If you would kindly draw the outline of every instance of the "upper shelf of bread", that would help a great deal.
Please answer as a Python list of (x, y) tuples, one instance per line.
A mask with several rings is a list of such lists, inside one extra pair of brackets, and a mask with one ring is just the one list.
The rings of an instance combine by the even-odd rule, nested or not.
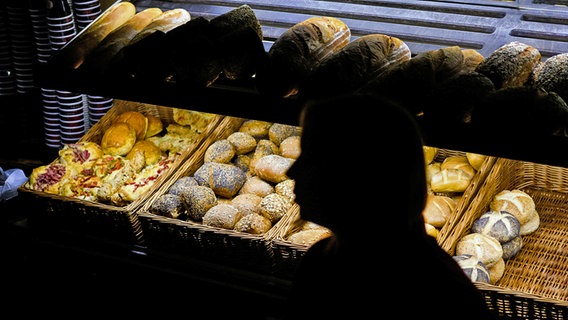
[[(557, 92), (551, 92), (549, 79), (544, 90), (536, 90), (534, 70), (541, 70), (545, 62), (568, 52), (568, 9), (558, 5), (517, 2), (472, 0), (470, 4), (462, 2), (412, 1), (351, 2), (329, 1), (162, 1), (142, 0), (133, 2), (135, 12), (121, 1), (114, 3), (96, 20), (53, 56), (49, 63), (38, 65), (40, 86), (162, 105), (297, 125), (300, 109), (306, 99), (346, 92), (363, 90), (393, 97), (414, 113), (424, 129), (426, 143), (436, 146), (568, 167), (568, 162), (556, 152), (568, 146), (565, 94), (568, 80), (554, 85)], [(485, 106), (477, 112), (480, 125), (471, 126), (474, 106)], [(104, 22), (108, 18), (125, 20), (120, 27)], [(358, 115), (351, 115), (346, 107), (346, 120), (354, 126)], [(114, 11), (119, 5), (126, 9), (121, 13)], [(484, 63), (485, 72), (475, 69)], [(504, 50), (499, 60), (493, 55)], [(506, 81), (509, 76), (520, 80)]]

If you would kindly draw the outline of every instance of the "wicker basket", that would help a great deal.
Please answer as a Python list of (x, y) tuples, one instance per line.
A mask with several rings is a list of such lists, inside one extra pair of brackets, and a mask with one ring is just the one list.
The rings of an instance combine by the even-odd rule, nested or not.
[[(515, 299), (525, 295), (533, 295), (552, 304), (568, 307), (568, 169), (564, 168), (508, 159), (499, 158), (496, 162), (477, 194), (459, 221), (456, 221), (442, 245), (449, 254), (454, 254), (457, 243), (462, 237), (469, 233), (473, 222), (488, 210), (490, 202), (497, 193), (503, 190), (520, 189), (533, 197), (540, 219), (540, 225), (536, 231), (523, 237), (523, 248), (516, 256), (506, 261), (504, 276), (494, 285), (502, 289), (500, 294), (509, 296)], [(489, 286), (479, 285), (485, 289)], [(539, 320), (545, 317), (534, 317)], [(568, 310), (564, 309), (564, 317)]]
[[(30, 206), (28, 212), (30, 223), (35, 223), (43, 227), (52, 227), (58, 229), (70, 230), (96, 236), (101, 236), (105, 238), (139, 244), (143, 244), (143, 236), (139, 220), (135, 213), (142, 205), (167, 179), (180, 166), (220, 123), (224, 116), (215, 116), (208, 126), (184, 152), (178, 156), (168, 170), (162, 173), (149, 191), (134, 201), (124, 206), (119, 206), (91, 201), (77, 199), (38, 191), (27, 188), (23, 185), (19, 189), (21, 197), (30, 197), (30, 201), (22, 201)], [(105, 131), (119, 114), (128, 111), (138, 111), (146, 115), (158, 116), (164, 122), (164, 127), (173, 122), (173, 109), (168, 107), (119, 100), (115, 100), (112, 108), (96, 123), (90, 129), (79, 141), (90, 141), (100, 143)]]
[(180, 178), (184, 176), (191, 176), (204, 162), (204, 155), (207, 148), (214, 142), (227, 137), (238, 129), (245, 119), (226, 117), (218, 127), (200, 147), (152, 197), (138, 212), (147, 245), (149, 247), (185, 255), (197, 256), (233, 266), (264, 273), (270, 273), (273, 266), (273, 261), (269, 241), (284, 218), (275, 223), (268, 232), (258, 235), (204, 225), (198, 222), (181, 220), (153, 214), (149, 210), (153, 202), (160, 196), (166, 193), (173, 184)]
[[(286, 278), (292, 277), (304, 254), (310, 246), (292, 243), (286, 240), (288, 236), (299, 229), (304, 221), (300, 216), (299, 208), (290, 214), (280, 227), (271, 243), (273, 253), (275, 262), (275, 273), (280, 276)], [(439, 244), (450, 232), (449, 227), (459, 221), (462, 214), (464, 213), (473, 197), (477, 192), (481, 184), (487, 176), (496, 159), (497, 158), (488, 156), (484, 161), (458, 202), (455, 210), (439, 233), (438, 238)], [(464, 156), (465, 152), (446, 149), (439, 149), (435, 159), (435, 161), (441, 162), (446, 158), (450, 156)]]

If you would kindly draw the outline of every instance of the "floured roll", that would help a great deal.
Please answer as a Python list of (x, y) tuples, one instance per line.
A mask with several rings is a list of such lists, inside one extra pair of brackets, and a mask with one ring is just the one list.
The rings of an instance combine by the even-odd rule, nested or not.
[(540, 217), (537, 211), (535, 209), (533, 213), (527, 222), (521, 225), (520, 234), (523, 235), (527, 235), (537, 230), (540, 224)]
[(489, 283), (491, 284), (495, 284), (503, 277), (505, 270), (505, 263), (504, 259), (500, 259), (497, 263), (494, 264), (490, 267), (488, 267), (489, 277)]
[(471, 230), (474, 232), (481, 233), (492, 237), (496, 239), (501, 243), (507, 242), (519, 236), (520, 234), (521, 225), (516, 217), (510, 213), (505, 211), (494, 211), (490, 210), (482, 215), (474, 221)]
[(469, 254), (477, 257), (485, 266), (490, 267), (503, 257), (503, 250), (499, 241), (491, 236), (479, 233), (470, 233), (460, 239), (456, 245), (455, 253), (458, 255)]
[(350, 42), (351, 32), (348, 26), (338, 18), (317, 16), (309, 18), (294, 25), (281, 34), (274, 42), (266, 55), (264, 64), (257, 73), (255, 82), (258, 90), (263, 94), (280, 97), (287, 97), (297, 94), (300, 87), (314, 68), (326, 57), (346, 46)]
[(490, 283), (490, 276), (488, 268), (475, 256), (470, 254), (453, 255), (453, 259), (457, 262), (464, 272), (472, 282), (477, 282)]
[(514, 190), (503, 190), (496, 195), (490, 203), (490, 209), (496, 211), (505, 211), (510, 213), (516, 217), (522, 226), (530, 220), (534, 215), (535, 209), (535, 203), (531, 196), (521, 190), (516, 189)]

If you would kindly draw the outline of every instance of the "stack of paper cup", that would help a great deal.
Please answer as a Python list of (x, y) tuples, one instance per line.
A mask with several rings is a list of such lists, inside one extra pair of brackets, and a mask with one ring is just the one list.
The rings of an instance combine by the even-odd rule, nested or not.
[(35, 47), (31, 25), (29, 17), (27, 2), (23, 1), (10, 1), (6, 6), (8, 21), (8, 33), (10, 36), (12, 62), (16, 85), (17, 92), (24, 94), (30, 92), (34, 87), (33, 67), (35, 59)]
[(0, 96), (8, 96), (17, 94), (14, 72), (13, 69), (11, 49), (8, 24), (8, 14), (5, 6), (0, 6)]
[(75, 16), (77, 29), (80, 31), (89, 25), (93, 21), (102, 13), (100, 1), (98, 0), (72, 0), (74, 14)]

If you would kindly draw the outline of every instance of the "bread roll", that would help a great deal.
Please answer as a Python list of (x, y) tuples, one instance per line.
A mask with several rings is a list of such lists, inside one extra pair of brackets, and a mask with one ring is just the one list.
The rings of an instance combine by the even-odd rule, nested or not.
[(490, 267), (488, 267), (489, 277), (489, 283), (491, 284), (495, 284), (501, 279), (504, 274), (505, 270), (505, 263), (504, 259), (500, 259), (494, 264)]
[(456, 255), (470, 254), (478, 258), (485, 266), (489, 267), (498, 262), (498, 260), (502, 258), (503, 254), (502, 246), (498, 240), (490, 236), (479, 233), (470, 233), (460, 239), (456, 245)]
[(484, 61), (484, 56), (474, 49), (462, 49), (462, 52), (464, 57), (463, 68), (464, 72), (468, 72), (475, 71), (475, 70), (480, 63)]
[(251, 159), (250, 164), (250, 172), (254, 172), (257, 162), (263, 157), (267, 155), (279, 154), (279, 147), (273, 142), (267, 139), (262, 139), (257, 142), (257, 145)]
[(324, 59), (314, 68), (299, 90), (299, 94), (304, 99), (312, 99), (349, 92), (357, 89), (366, 82), (384, 71), (387, 67), (411, 59), (411, 52), (408, 46), (401, 39), (382, 34), (367, 34), (357, 38)]
[(276, 193), (285, 197), (290, 201), (295, 201), (295, 197), (296, 197), (294, 190), (295, 186), (295, 180), (291, 179), (287, 179), (285, 180), (280, 182), (275, 185), (274, 188), (275, 193)]
[(496, 195), (490, 203), (490, 209), (496, 211), (505, 211), (510, 213), (516, 217), (521, 225), (521, 226), (528, 222), (534, 216), (535, 208), (535, 203), (531, 196), (521, 190), (516, 189), (514, 190), (503, 190)]
[(280, 151), (280, 155), (287, 158), (296, 159), (298, 158), (301, 152), (301, 137), (299, 136), (291, 136), (286, 138), (281, 142), (279, 147)]
[(271, 229), (272, 225), (269, 219), (259, 214), (254, 213), (245, 216), (240, 219), (234, 226), (234, 230), (240, 232), (244, 232), (254, 234), (263, 234), (267, 232)]
[(162, 152), (154, 143), (147, 140), (141, 140), (136, 142), (129, 152), (127, 154), (125, 158), (133, 162), (135, 158), (139, 155), (143, 161), (141, 168), (146, 166), (150, 166), (156, 164), (164, 155)]
[(234, 132), (227, 137), (227, 140), (234, 146), (235, 154), (240, 155), (248, 153), (254, 151), (257, 143), (255, 138), (251, 135), (247, 133), (238, 131)]
[(168, 217), (176, 219), (185, 212), (184, 205), (181, 196), (167, 193), (160, 196), (153, 201), (149, 209), (150, 212), (154, 214)]
[(280, 220), (287, 212), (291, 208), (292, 204), (287, 198), (281, 195), (273, 193), (262, 198), (260, 204), (261, 210), (261, 214), (270, 220), (274, 224)]
[(59, 158), (59, 162), (66, 166), (78, 165), (82, 168), (80, 170), (92, 168), (96, 160), (103, 156), (103, 151), (100, 145), (94, 142), (88, 141), (81, 141), (71, 144), (65, 144), (62, 149), (58, 151)]
[(127, 123), (133, 127), (136, 132), (136, 136), (137, 140), (144, 139), (148, 128), (148, 119), (145, 115), (138, 111), (125, 111), (117, 116), (113, 121), (113, 123), (117, 123), (122, 122)]
[(180, 195), (188, 214), (189, 218), (197, 222), (201, 222), (203, 217), (207, 211), (218, 203), (217, 197), (212, 189), (206, 186), (191, 186), (184, 189)]
[(33, 169), (30, 175), (29, 179), (26, 183), (26, 186), (33, 190), (41, 191), (46, 193), (57, 194), (59, 193), (59, 189), (63, 181), (67, 179), (70, 175), (70, 171), (66, 167), (65, 165), (58, 163), (50, 163), (52, 164), (40, 166)]
[(447, 193), (456, 192), (464, 192), (467, 188), (471, 182), (472, 176), (462, 170), (458, 169), (446, 169), (438, 172), (432, 175), (430, 182), (431, 189), (435, 192)]
[(249, 193), (254, 194), (258, 196), (263, 197), (269, 194), (274, 193), (274, 186), (268, 182), (263, 180), (257, 176), (252, 176), (247, 179), (242, 187), (238, 193)]
[(541, 54), (538, 49), (530, 45), (518, 41), (514, 41), (506, 44), (493, 51), (488, 57), (477, 66), (476, 71), (490, 78), (494, 84), (496, 89), (511, 87), (517, 87), (525, 85), (529, 80), (533, 70), (541, 61)]
[(246, 176), (244, 172), (233, 164), (210, 162), (206, 162), (198, 168), (194, 174), (194, 177), (200, 185), (210, 187), (216, 195), (227, 198), (232, 198), (240, 189), (246, 181)]
[(228, 163), (232, 160), (236, 153), (235, 147), (229, 140), (225, 139), (221, 139), (213, 142), (206, 150), (204, 156), (204, 161), (209, 162)]
[(473, 222), (471, 230), (473, 232), (481, 233), (492, 237), (498, 240), (502, 244), (511, 240), (519, 236), (520, 234), (520, 223), (516, 217), (508, 212), (504, 211), (496, 211), (490, 210), (482, 215)]
[(209, 209), (202, 218), (202, 223), (205, 225), (221, 228), (228, 229), (233, 229), (238, 220), (242, 219), (242, 215), (237, 208), (230, 204), (225, 203), (221, 203), (214, 206)]
[(233, 206), (237, 208), (242, 215), (245, 216), (251, 214), (261, 214), (260, 203), (263, 197), (250, 193), (242, 193), (244, 194), (239, 194), (232, 198), (230, 202)]
[(76, 69), (83, 63), (86, 58), (102, 41), (107, 35), (126, 22), (136, 14), (136, 8), (134, 4), (127, 1), (115, 3), (101, 14), (92, 24), (88, 29), (77, 35), (73, 42), (61, 49), (56, 59), (62, 63)]
[(153, 19), (162, 14), (162, 9), (153, 7), (145, 9), (137, 13), (121, 25), (109, 33), (91, 53), (86, 58), (84, 62), (80, 66), (80, 70), (90, 73), (105, 73), (109, 63), (116, 54), (131, 41), (133, 37), (149, 24)]
[(466, 156), (457, 155), (455, 156), (449, 156), (445, 158), (441, 164), (441, 170), (450, 169), (458, 169), (463, 171), (472, 178), (475, 175), (476, 171), (471, 165), (468, 160)]
[(457, 262), (464, 272), (472, 282), (490, 283), (490, 276), (488, 268), (475, 256), (470, 254), (453, 255), (453, 259)]
[(425, 163), (427, 165), (431, 164), (434, 160), (438, 152), (438, 148), (429, 146), (423, 146), (423, 148)]
[(534, 86), (541, 88), (549, 92), (556, 92), (564, 101), (568, 102), (568, 52), (555, 55), (545, 60), (540, 68), (533, 70)]
[(503, 259), (506, 260), (513, 258), (521, 249), (524, 243), (522, 237), (523, 236), (518, 236), (507, 242), (503, 243), (502, 242), (503, 254)]
[(159, 134), (163, 131), (163, 123), (161, 119), (159, 117), (150, 115), (146, 115), (146, 117), (148, 121), (148, 125), (146, 133), (144, 137), (144, 139), (155, 136)]
[(286, 173), (296, 160), (284, 157), (276, 154), (271, 155), (267, 155), (259, 159), (255, 166), (254, 173), (264, 180), (269, 181), (274, 183), (278, 183), (283, 181), (289, 179)]
[(273, 123), (265, 121), (257, 120), (246, 120), (239, 128), (239, 132), (247, 133), (254, 137), (257, 140), (268, 139), (268, 134), (269, 130)]
[(537, 230), (540, 224), (540, 217), (537, 211), (535, 209), (533, 213), (527, 222), (521, 225), (520, 231), (520, 235), (527, 235), (532, 233)]
[(122, 122), (117, 122), (110, 125), (104, 132), (103, 136), (101, 140), (101, 147), (105, 155), (112, 155), (125, 156), (132, 148), (136, 142), (136, 131), (130, 124)]
[(281, 142), (287, 138), (291, 136), (297, 136), (301, 135), (301, 128), (296, 126), (289, 125), (285, 124), (275, 123), (270, 126), (268, 133), (269, 140), (273, 142), (276, 146), (280, 146)]
[(198, 184), (194, 177), (192, 176), (184, 176), (179, 178), (170, 186), (170, 187), (167, 192), (168, 193), (177, 195), (181, 195), (182, 191), (191, 186), (197, 186)]
[(429, 224), (437, 228), (442, 228), (445, 224), (457, 206), (455, 201), (449, 197), (445, 196), (437, 195), (428, 195), (426, 204), (422, 213), (425, 223)]
[(436, 240), (439, 234), (439, 230), (435, 227), (432, 225), (428, 223), (425, 223), (425, 225), (426, 233), (431, 236), (433, 236)]
[(487, 158), (487, 156), (485, 155), (475, 153), (467, 152), (466, 157), (470, 165), (477, 171), (479, 171), (484, 162)]
[(313, 68), (327, 56), (334, 53), (349, 43), (351, 35), (349, 27), (339, 19), (331, 17), (317, 17), (309, 18), (294, 25), (281, 34), (274, 42), (267, 53), (264, 64), (255, 77), (258, 90), (263, 94), (280, 97), (286, 97), (296, 95), (301, 85), (306, 79)]
[(287, 240), (295, 244), (307, 246), (311, 246), (318, 241), (331, 236), (333, 234), (330, 230), (323, 228), (316, 229), (309, 229), (301, 230), (292, 234), (288, 236)]

